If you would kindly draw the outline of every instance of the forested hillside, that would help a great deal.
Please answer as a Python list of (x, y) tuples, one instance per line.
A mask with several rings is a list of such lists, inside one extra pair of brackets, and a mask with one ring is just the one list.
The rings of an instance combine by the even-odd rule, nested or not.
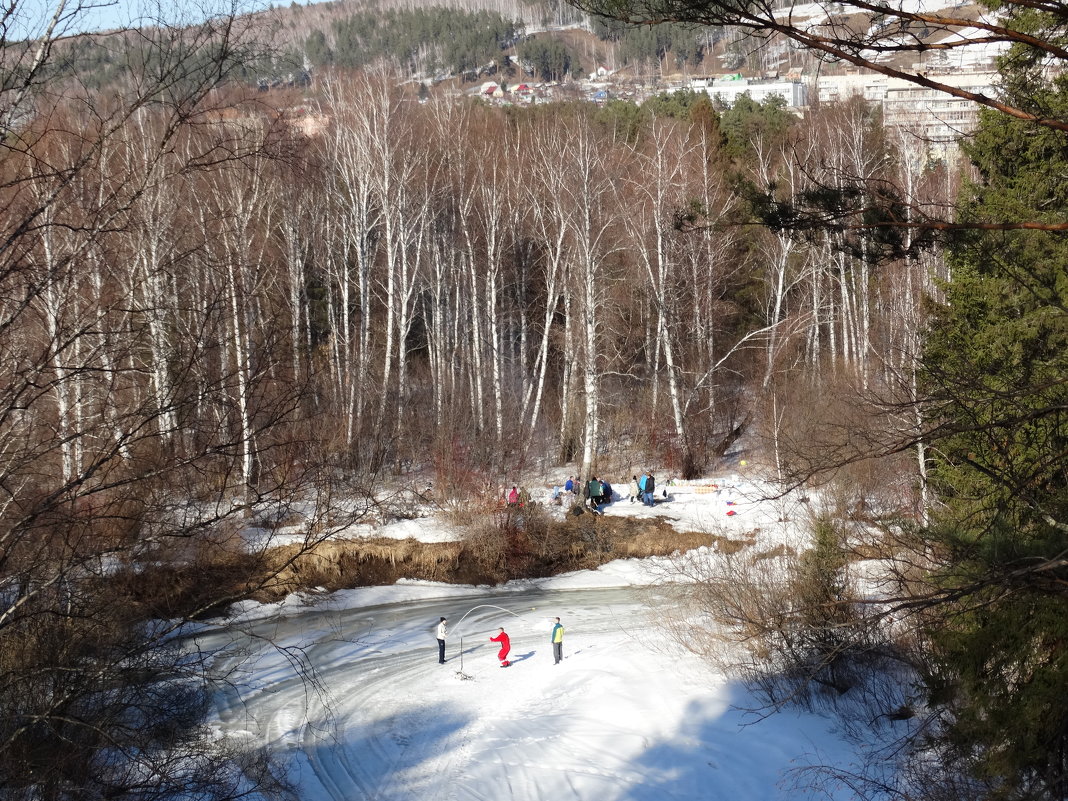
[(513, 48), (521, 34), (521, 27), (489, 12), (465, 13), (440, 8), (399, 12), (367, 11), (336, 21), (333, 25), (332, 47), (326, 44), (326, 37), (318, 30), (307, 40), (306, 53), (311, 63), (319, 67), (333, 66), (359, 68), (384, 58), (392, 59), (414, 74), (432, 76), (464, 75), (501, 59), (504, 50)]
[[(847, 732), (903, 724), (854, 776), (833, 776), (866, 797), (1042, 799), (1066, 797), (1063, 633), (1065, 572), (1064, 247), (1065, 78), (1047, 71), (1062, 21), (1056, 9), (1020, 11), (1007, 25), (984, 21), (981, 35), (1013, 43), (1000, 65), (1005, 83), (959, 165), (926, 159), (923, 145), (861, 100), (815, 106), (802, 116), (743, 97), (727, 110), (690, 91), (645, 100), (493, 107), (410, 81), (412, 73), (463, 72), (516, 46), (553, 75), (572, 55), (522, 40), (519, 25), (488, 12), (411, 10), (331, 16), (311, 6), (290, 50), (255, 37), (261, 17), (217, 17), (196, 26), (7, 42), (2, 79), (0, 303), (0, 787), (14, 797), (237, 798), (282, 788), (268, 758), (212, 737), (205, 725), (208, 656), (178, 646), (190, 621), (280, 586), (278, 577), (354, 521), (411, 513), (414, 483), (431, 484), (438, 508), (487, 519), (479, 534), (505, 554), (522, 531), (512, 518), (486, 515), (503, 479), (568, 467), (580, 476), (652, 465), (682, 479), (706, 474), (741, 440), (769, 486), (822, 494), (809, 550), (722, 559), (717, 576), (691, 576), (692, 642), (729, 640), (739, 673), (775, 704), (799, 701), (843, 714)], [(683, 3), (671, 28), (602, 28), (619, 45), (692, 67), (729, 34)], [(258, 93), (257, 76), (310, 57), (328, 62), (305, 87)], [(269, 532), (296, 526), (301, 541), (278, 555)], [(863, 28), (842, 55), (869, 52), (873, 28)], [(888, 50), (930, 45), (895, 35)], [(601, 10), (625, 19), (632, 10), (617, 2)]]
[[(701, 474), (742, 434), (765, 445), (771, 475), (787, 476), (789, 444), (809, 427), (850, 414), (840, 389), (885, 384), (913, 369), (922, 295), (939, 260), (866, 258), (843, 234), (797, 235), (756, 225), (754, 190), (782, 197), (843, 172), (913, 182), (918, 197), (945, 187), (944, 175), (911, 174), (899, 148), (863, 103), (824, 109), (802, 122), (778, 106), (742, 102), (723, 114), (693, 93), (657, 99), (645, 106), (564, 104), (505, 110), (442, 97), (424, 102), (389, 70), (333, 74), (318, 81), (313, 101), (274, 110), (239, 77), (220, 85), (213, 32), (167, 54), (189, 70), (166, 93), (155, 83), (121, 103), (36, 93), (33, 119), (7, 142), (3, 290), (4, 562), (7, 595), (0, 629), (10, 661), (4, 674), (3, 783), (23, 787), (42, 769), (61, 786), (125, 782), (126, 760), (99, 768), (99, 751), (116, 739), (172, 765), (160, 786), (182, 779), (174, 751), (205, 763), (204, 782), (224, 797), (251, 760), (203, 737), (203, 673), (170, 644), (182, 621), (273, 586), (274, 577), (331, 533), (382, 508), (378, 490), (432, 477), (439, 504), (468, 505), (495, 497), (499, 477), (572, 461), (580, 474), (641, 459), (684, 477)], [(268, 532), (295, 516), (306, 523), (303, 545), (280, 557), (242, 539), (245, 524)], [(915, 503), (906, 471), (881, 482), (889, 504), (907, 514)], [(176, 707), (189, 710), (182, 726), (167, 727)], [(148, 728), (125, 728), (134, 713), (154, 722)], [(93, 663), (91, 682), (69, 666)], [(161, 685), (145, 700), (142, 681)]]
[[(760, 50), (748, 47), (734, 31), (713, 34), (693, 25), (632, 26), (599, 17), (586, 17), (532, 4), (523, 15), (510, 17), (504, 12), (430, 6), (420, 9), (395, 11), (375, 6), (349, 13), (336, 13), (326, 25), (314, 27), (306, 37), (294, 39), (290, 31), (303, 12), (291, 9), (279, 33), (296, 58), (317, 69), (335, 65), (358, 66), (385, 56), (395, 60), (409, 73), (424, 78), (451, 76), (466, 78), (473, 67), (507, 68), (508, 56), (520, 55), (524, 62), (538, 62), (540, 57), (530, 55), (531, 48), (552, 49), (556, 63), (566, 62), (576, 75), (583, 75), (605, 64), (614, 69), (630, 67), (637, 73), (666, 74), (682, 70), (711, 73), (744, 68), (759, 72), (767, 67)], [(800, 53), (786, 64), (794, 69), (807, 62)], [(557, 68), (552, 71), (560, 80), (572, 70)]]
[[(823, 110), (802, 122), (776, 104), (742, 103), (721, 113), (693, 93), (655, 99), (642, 107), (569, 105), (506, 112), (448, 100), (417, 104), (388, 72), (323, 79), (316, 113), (322, 132), (304, 139), (293, 124), (239, 103), (182, 147), (211, 150), (220, 137), (251, 157), (190, 172), (165, 157), (119, 225), (84, 233), (114, 256), (70, 275), (50, 324), (76, 331), (89, 309), (101, 330), (115, 323), (125, 343), (139, 342), (144, 377), (127, 388), (137, 405), (183, 392), (200, 398), (220, 365), (229, 365), (242, 387), (219, 424), (238, 440), (259, 428), (282, 387), (306, 387), (297, 402), (323, 424), (321, 445), (337, 464), (375, 473), (438, 459), (446, 481), (455, 469), (503, 470), (547, 454), (592, 465), (602, 452), (638, 446), (689, 477), (710, 464), (741, 425), (775, 434), (791, 417), (819, 414), (803, 397), (850, 375), (875, 385), (908, 368), (918, 330), (919, 299), (932, 271), (920, 259), (867, 259), (831, 234), (803, 237), (756, 227), (749, 197), (754, 188), (788, 196), (840, 171), (896, 180), (909, 163), (863, 103)], [(61, 428), (79, 431), (112, 396), (91, 371), (62, 382)], [(252, 489), (271, 459), (252, 437), (239, 481)], [(84, 231), (82, 200), (72, 194), (62, 205), (71, 231)], [(122, 300), (153, 310), (150, 315), (111, 312), (110, 290), (120, 287)], [(80, 474), (80, 449), (67, 448), (60, 474)], [(945, 185), (936, 174), (908, 176), (922, 192)], [(800, 172), (791, 159), (802, 151), (827, 173)], [(153, 131), (128, 130), (125, 151)], [(85, 351), (113, 360), (99, 347)]]
[[(585, 75), (601, 66), (652, 76), (686, 70), (698, 75), (746, 68), (754, 73), (769, 68), (760, 48), (752, 49), (733, 31), (712, 33), (691, 25), (632, 26), (581, 14), (566, 5), (533, 3), (510, 8), (495, 1), (482, 7), (474, 1), (447, 5), (427, 2), (400, 7), (376, 0), (370, 3), (345, 1), (280, 7), (239, 18), (241, 26), (256, 26), (260, 38), (256, 52), (242, 53), (239, 72), (249, 84), (282, 85), (308, 81), (311, 75), (336, 67), (356, 69), (386, 58), (407, 74), (425, 81), (451, 79), (474, 81), (483, 73), (523, 77), (532, 64), (536, 74), (556, 80)], [(47, 68), (52, 80), (76, 79), (97, 90), (115, 87), (137, 71), (159, 69), (160, 51), (131, 31), (117, 31), (102, 35), (80, 35), (57, 43)], [(798, 69), (809, 61), (801, 53), (786, 59), (785, 68)], [(517, 70), (516, 57), (529, 68)]]

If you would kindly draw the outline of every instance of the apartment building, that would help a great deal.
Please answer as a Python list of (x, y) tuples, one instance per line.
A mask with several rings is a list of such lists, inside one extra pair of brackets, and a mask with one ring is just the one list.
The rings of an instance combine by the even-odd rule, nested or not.
[[(854, 96), (859, 96), (882, 107), (884, 123), (889, 126), (904, 128), (926, 143), (932, 158), (950, 158), (956, 155), (956, 142), (977, 127), (980, 105), (970, 100), (948, 94), (943, 91), (917, 85), (906, 80), (870, 73), (820, 77), (813, 81), (812, 94), (822, 102), (842, 101)], [(929, 74), (930, 80), (974, 94), (992, 95), (996, 90), (997, 73), (992, 71)]]
[(801, 80), (772, 79), (768, 80), (750, 79), (739, 76), (731, 76), (726, 78), (708, 79), (699, 79), (692, 82), (691, 86), (694, 90), (707, 92), (709, 96), (730, 107), (743, 94), (748, 94), (755, 102), (762, 103), (773, 96), (780, 96), (789, 108), (800, 109), (807, 105), (807, 87)]

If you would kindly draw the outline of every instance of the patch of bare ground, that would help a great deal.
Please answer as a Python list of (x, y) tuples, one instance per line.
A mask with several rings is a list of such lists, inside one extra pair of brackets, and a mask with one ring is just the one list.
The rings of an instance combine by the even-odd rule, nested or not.
[(749, 540), (732, 540), (706, 533), (677, 531), (664, 520), (598, 516), (583, 514), (556, 521), (538, 509), (498, 509), (481, 515), (468, 515), (464, 525), (465, 537), (460, 541), (441, 543), (371, 538), (325, 542), (310, 552), (299, 554), (296, 546), (276, 549), (274, 557), (279, 577), (254, 596), (266, 602), (303, 589), (321, 588), (329, 591), (354, 587), (391, 584), (402, 578), (469, 584), (497, 584), (511, 579), (545, 577), (583, 569), (593, 569), (614, 559), (664, 556), (703, 546), (713, 546), (722, 552), (734, 552), (753, 543)]
[(780, 543), (770, 550), (758, 552), (751, 557), (755, 560), (761, 560), (777, 558), (785, 556), (796, 556), (796, 550), (784, 544)]
[(737, 540), (702, 532), (677, 531), (664, 519), (600, 516), (584, 513), (556, 520), (541, 507), (475, 509), (452, 515), (451, 523), (464, 533), (462, 540), (440, 543), (380, 538), (326, 541), (311, 549), (297, 544), (272, 549), (265, 554), (250, 554), (237, 545), (236, 537), (192, 554), (181, 565), (142, 565), (128, 571), (122, 581), (109, 581), (115, 588), (118, 603), (145, 618), (211, 617), (224, 612), (217, 599), (273, 601), (304, 590), (332, 590), (392, 584), (402, 578), (464, 584), (495, 585), (512, 579), (547, 577), (573, 571), (593, 569), (615, 559), (665, 556), (707, 545), (722, 553), (733, 553), (755, 545), (755, 532)]

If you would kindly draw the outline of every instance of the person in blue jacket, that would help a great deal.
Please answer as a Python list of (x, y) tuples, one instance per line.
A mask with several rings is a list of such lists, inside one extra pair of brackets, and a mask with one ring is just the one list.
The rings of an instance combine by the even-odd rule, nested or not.
[(643, 503), (649, 506), (655, 506), (655, 498), (654, 494), (655, 490), (655, 480), (653, 475), (650, 471), (645, 477)]

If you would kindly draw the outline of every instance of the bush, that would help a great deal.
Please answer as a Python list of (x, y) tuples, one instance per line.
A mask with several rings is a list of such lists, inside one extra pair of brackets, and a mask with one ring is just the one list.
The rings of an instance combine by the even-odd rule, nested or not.
[[(845, 548), (841, 530), (832, 520), (818, 519), (813, 522), (812, 547), (798, 554), (787, 548), (764, 554), (720, 552), (701, 562), (686, 554), (675, 560), (675, 570), (691, 580), (681, 601), (682, 616), (670, 622), (678, 639), (690, 650), (714, 660), (723, 669), (740, 677), (772, 705), (793, 702), (808, 706), (838, 703), (838, 698), (855, 690), (857, 695), (886, 695), (884, 687), (874, 690), (870, 680), (893, 652), (875, 618), (863, 612), (848, 579), (849, 555)], [(878, 700), (876, 705), (900, 705), (899, 695), (891, 692), (894, 700)]]

